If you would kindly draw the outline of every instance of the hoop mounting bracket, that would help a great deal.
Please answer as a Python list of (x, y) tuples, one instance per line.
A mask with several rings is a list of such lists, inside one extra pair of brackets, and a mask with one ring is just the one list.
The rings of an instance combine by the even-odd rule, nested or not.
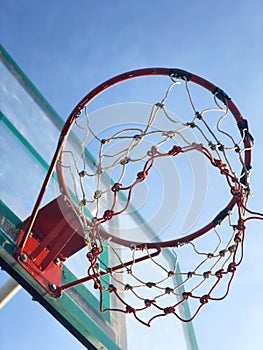
[(24, 221), (18, 240), (16, 254), (18, 262), (23, 266), (26, 271), (30, 274), (54, 297), (58, 297), (58, 288), (61, 282), (63, 263), (67, 258), (74, 254), (85, 246), (83, 238), (81, 234), (81, 225), (74, 211), (68, 205), (65, 201), (62, 196), (59, 196), (41, 209), (40, 209), (31, 231), (22, 247), (21, 245), (30, 217)]

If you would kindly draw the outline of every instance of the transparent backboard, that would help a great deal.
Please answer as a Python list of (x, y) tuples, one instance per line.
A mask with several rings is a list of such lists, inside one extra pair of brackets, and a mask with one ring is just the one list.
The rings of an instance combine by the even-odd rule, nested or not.
[[(100, 313), (99, 308), (99, 297), (91, 282), (64, 291), (61, 298), (56, 299), (49, 295), (17, 262), (13, 254), (21, 225), (24, 220), (29, 217), (56, 147), (60, 131), (64, 123), (63, 121), (41, 95), (1, 46), (0, 81), (0, 145), (1, 149), (0, 158), (1, 164), (0, 185), (0, 262), (10, 274), (14, 278), (79, 340), (85, 346), (90, 349), (134, 349), (145, 344), (150, 344), (150, 340), (157, 328), (147, 330), (132, 318), (121, 313)], [(164, 338), (171, 331), (179, 349), (197, 349), (192, 323), (183, 324), (177, 321), (167, 319), (162, 324)], [(65, 283), (74, 280), (75, 276), (80, 277), (85, 276), (88, 263), (84, 250), (73, 256), (63, 265), (63, 278)], [(146, 224), (141, 225), (143, 219), (135, 212), (131, 212), (125, 221), (138, 235), (138, 226), (142, 230), (141, 235), (148, 238), (154, 235), (153, 228)], [(53, 177), (45, 195), (42, 206), (48, 203), (58, 195), (56, 189), (56, 178)], [(118, 262), (116, 256), (108, 256), (111, 266)], [(190, 314), (186, 302), (181, 310), (182, 314)], [(109, 296), (105, 302), (110, 306), (114, 306), (114, 301)], [(167, 260), (174, 259), (174, 256), (165, 256)], [(114, 225), (118, 226), (118, 221), (114, 221)]]

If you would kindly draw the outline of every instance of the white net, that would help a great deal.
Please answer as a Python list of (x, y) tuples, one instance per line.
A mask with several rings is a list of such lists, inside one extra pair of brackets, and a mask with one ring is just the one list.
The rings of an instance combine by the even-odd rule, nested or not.
[[(116, 297), (116, 310), (132, 314), (141, 322), (148, 325), (157, 317), (173, 314), (182, 320), (189, 321), (197, 314), (201, 307), (211, 300), (220, 300), (227, 295), (235, 272), (242, 260), (245, 222), (251, 218), (260, 218), (262, 214), (254, 213), (246, 219), (248, 197), (251, 193), (249, 185), (253, 139), (249, 133), (247, 124), (227, 95), (218, 88), (212, 93), (192, 83), (188, 76), (180, 77), (182, 82), (172, 75), (166, 88), (161, 84), (161, 96), (157, 102), (142, 105), (143, 114), (138, 113), (137, 103), (121, 103), (115, 108), (101, 109), (97, 112), (89, 112), (89, 105), (81, 110), (70, 135), (60, 155), (59, 164), (66, 185), (61, 191), (71, 199), (72, 207), (79, 216), (88, 250), (87, 257), (89, 261), (88, 278), (94, 280), (95, 287), (100, 291), (101, 307), (103, 312), (103, 292), (107, 291)], [(199, 193), (195, 201), (195, 216), (188, 226), (185, 222), (187, 204), (183, 201), (188, 196), (194, 200), (193, 191)], [(106, 265), (100, 255), (106, 250), (110, 252), (120, 264), (113, 266)], [(182, 306), (186, 299), (190, 304), (193, 316), (185, 315)], [(190, 180), (187, 171), (187, 161), (190, 166), (194, 181)], [(197, 191), (207, 188), (211, 193), (204, 196)], [(187, 227), (185, 235), (180, 231), (180, 227)], [(177, 168), (183, 177), (178, 178)], [(208, 171), (208, 178), (204, 172), (204, 168)], [(161, 188), (161, 198), (157, 194)], [(181, 197), (183, 203), (177, 203)]]

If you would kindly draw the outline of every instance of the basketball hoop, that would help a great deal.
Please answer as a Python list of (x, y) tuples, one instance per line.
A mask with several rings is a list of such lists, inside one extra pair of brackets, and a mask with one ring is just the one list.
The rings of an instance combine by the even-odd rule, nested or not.
[[(224, 91), (201, 77), (179, 69), (157, 68), (147, 68), (133, 71), (119, 75), (98, 86), (80, 101), (64, 125), (53, 160), (32, 214), (25, 223), (18, 244), (18, 259), (29, 271), (37, 259), (41, 284), (55, 297), (59, 297), (64, 290), (92, 280), (100, 295), (100, 307), (102, 312), (109, 310), (132, 314), (139, 321), (149, 327), (154, 319), (171, 314), (183, 321), (191, 321), (206, 303), (224, 299), (227, 295), (235, 273), (243, 258), (244, 240), (247, 222), (253, 219), (262, 221), (263, 215), (248, 209), (247, 203), (251, 193), (249, 182), (252, 159), (253, 138), (249, 132), (248, 125), (236, 106)], [(169, 239), (161, 240), (158, 235), (145, 241), (132, 239), (121, 232), (115, 233), (109, 224), (124, 215), (131, 207), (135, 191), (146, 181), (151, 186), (151, 175), (157, 162), (174, 161), (189, 154), (198, 154), (224, 184), (230, 199), (202, 226), (185, 235), (177, 234)], [(144, 125), (123, 125), (105, 133), (103, 137), (95, 132), (90, 118), (89, 105), (101, 94), (115, 86), (129, 80), (145, 77), (149, 79), (162, 76), (167, 78), (165, 90), (158, 100), (152, 103), (149, 114), (145, 116)], [(84, 246), (88, 248), (87, 257), (88, 268), (86, 277), (65, 285), (60, 285), (61, 269), (59, 268), (58, 277), (52, 281), (44, 274), (54, 262), (54, 258), (58, 256), (62, 262)], [(46, 187), (55, 168), (60, 189), (59, 199), (43, 209), (39, 209)], [(176, 113), (170, 111), (179, 82), (186, 97), (188, 121), (178, 117)], [(51, 227), (45, 228), (44, 220), (51, 216), (53, 221), (60, 209), (61, 227), (50, 235)], [(104, 308), (103, 301), (105, 292), (115, 296), (118, 303), (117, 308)], [(203, 95), (199, 95), (199, 90), (209, 92), (209, 105), (201, 108), (196, 106), (195, 97), (203, 99)], [(107, 265), (102, 257), (106, 249), (118, 259), (119, 264), (112, 266)], [(193, 315), (185, 318), (180, 309), (186, 301), (190, 303)], [(93, 150), (92, 167), (87, 162), (89, 149)], [(142, 271), (145, 265), (151, 272), (147, 279)], [(58, 235), (62, 226), (69, 234)], [(46, 256), (39, 258), (44, 247), (48, 252)], [(225, 126), (229, 124), (236, 124), (236, 130)], [(188, 131), (195, 135), (195, 139), (188, 138)], [(35, 241), (29, 245), (31, 231)], [(24, 254), (34, 262), (25, 262)], [(68, 146), (69, 138), (76, 147)], [(114, 179), (106, 174), (117, 173)], [(82, 134), (81, 141), (77, 137), (79, 130)], [(150, 143), (151, 147), (141, 147)]]

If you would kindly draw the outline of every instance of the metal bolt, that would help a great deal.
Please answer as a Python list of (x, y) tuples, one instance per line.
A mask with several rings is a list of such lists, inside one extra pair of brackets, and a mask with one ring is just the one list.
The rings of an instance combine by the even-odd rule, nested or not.
[(25, 263), (27, 260), (27, 255), (24, 253), (23, 252), (20, 256), (20, 260)]
[(61, 262), (60, 258), (56, 257), (54, 260), (54, 262), (58, 267), (61, 263)]
[(52, 292), (55, 292), (57, 290), (57, 286), (55, 284), (51, 283), (49, 283), (49, 287)]

